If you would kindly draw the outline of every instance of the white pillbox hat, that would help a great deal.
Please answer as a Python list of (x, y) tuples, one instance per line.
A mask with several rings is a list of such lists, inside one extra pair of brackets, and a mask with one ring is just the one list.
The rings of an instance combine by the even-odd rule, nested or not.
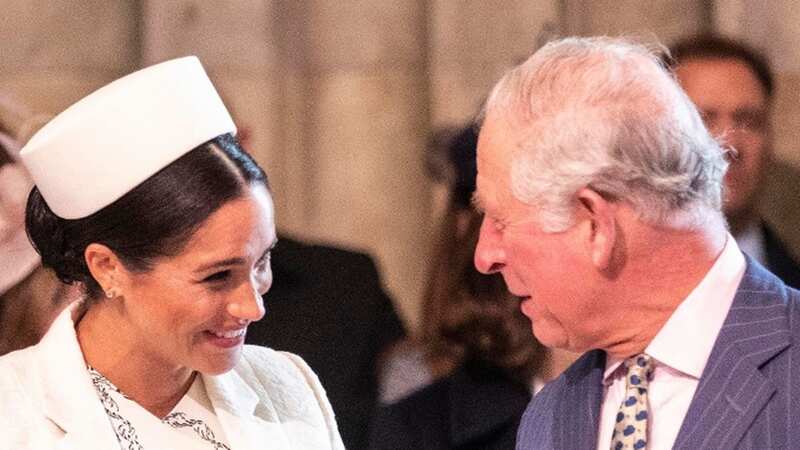
[(197, 58), (192, 56), (164, 62), (133, 73), (104, 86), (71, 106), (39, 130), (21, 150), (20, 155), (44, 199), (55, 214), (66, 219), (76, 219), (88, 216), (107, 206), (192, 149), (222, 134), (237, 132), (232, 119)]

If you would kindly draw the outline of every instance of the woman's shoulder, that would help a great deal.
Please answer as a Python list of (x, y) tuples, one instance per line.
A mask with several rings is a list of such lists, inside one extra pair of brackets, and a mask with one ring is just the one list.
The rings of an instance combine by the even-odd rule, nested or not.
[(257, 392), (263, 388), (261, 395), (266, 395), (270, 397), (278, 409), (288, 410), (303, 410), (312, 405), (322, 403), (327, 404), (325, 393), (317, 377), (308, 365), (298, 356), (291, 353), (273, 350), (269, 348), (251, 345), (245, 345), (241, 361), (234, 370)]
[(33, 346), (11, 352), (4, 355), (0, 356), (0, 392), (6, 391), (14, 387), (20, 388), (25, 378), (24, 374), (30, 375), (33, 370), (36, 362), (37, 346)]
[(52, 434), (52, 424), (45, 420), (41, 412), (41, 392), (36, 384), (37, 376), (35, 364), (37, 354), (35, 346), (12, 352), (0, 357), (0, 448), (38, 448), (29, 444), (46, 438)]
[(333, 412), (325, 392), (316, 375), (301, 357), (291, 353), (273, 350), (265, 347), (246, 345), (240, 362), (234, 370), (261, 398), (271, 404), (277, 414), (284, 419), (295, 419), (300, 422), (305, 422), (314, 429), (323, 429), (328, 441), (333, 449), (343, 449)]
[(254, 345), (244, 345), (242, 362), (238, 367), (243, 364), (262, 380), (274, 383), (281, 383), (288, 382), (300, 376), (305, 380), (309, 377), (313, 377), (313, 381), (318, 382), (314, 373), (301, 357), (292, 353), (281, 351), (277, 351), (270, 348)]

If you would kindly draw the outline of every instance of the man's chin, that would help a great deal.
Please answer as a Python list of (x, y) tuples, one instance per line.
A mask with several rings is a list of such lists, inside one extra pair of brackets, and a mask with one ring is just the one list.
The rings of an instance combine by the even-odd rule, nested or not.
[(531, 328), (535, 338), (544, 346), (551, 349), (560, 349), (571, 350), (569, 347), (569, 341), (563, 333), (550, 329), (544, 324), (535, 325), (532, 320)]

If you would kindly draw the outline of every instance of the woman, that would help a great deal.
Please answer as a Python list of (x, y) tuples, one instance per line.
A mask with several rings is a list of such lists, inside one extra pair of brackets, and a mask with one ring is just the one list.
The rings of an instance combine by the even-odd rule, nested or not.
[(271, 287), (270, 251), (276, 242), (272, 200), (264, 171), (237, 145), (233, 123), (196, 57), (165, 62), (124, 77), (79, 101), (39, 131), (20, 153), (36, 184), (28, 199), (25, 225), (44, 265), (53, 269), (63, 282), (81, 284), (86, 296), (59, 316), (39, 345), (0, 358), (0, 448), (31, 449), (250, 449), (254, 448), (305, 449), (343, 448), (328, 401), (315, 375), (297, 356), (243, 345), (247, 325), (265, 314), (260, 296)]
[[(434, 147), (428, 162), (435, 179), (449, 185), (449, 198), (424, 303), (420, 343), (409, 343), (388, 367), (396, 372), (386, 375), (384, 383), (391, 386), (413, 379), (424, 382), (425, 374), (435, 381), (423, 387), (406, 385), (404, 389), (414, 391), (398, 401), (396, 391), (383, 397), (396, 401), (378, 410), (371, 432), (371, 448), (377, 450), (514, 449), (518, 423), (532, 395), (573, 360), (574, 355), (549, 352), (537, 342), (530, 331), (530, 323), (519, 310), (519, 303), (508, 292), (500, 275), (483, 276), (474, 268), (473, 255), (483, 217), (471, 208), (471, 195), (475, 188), (475, 153), (477, 138), (474, 127), (469, 127)], [(422, 361), (422, 365), (400, 368), (397, 362), (404, 361)], [(422, 356), (414, 359), (414, 352)]]
[(59, 282), (54, 273), (41, 266), (39, 256), (30, 244), (25, 231), (25, 207), (27, 197), (33, 183), (18, 158), (20, 144), (30, 137), (29, 133), (32, 128), (43, 125), (41, 115), (34, 115), (23, 106), (0, 93), (0, 355), (33, 345), (41, 339), (52, 321), (74, 297), (74, 290)]

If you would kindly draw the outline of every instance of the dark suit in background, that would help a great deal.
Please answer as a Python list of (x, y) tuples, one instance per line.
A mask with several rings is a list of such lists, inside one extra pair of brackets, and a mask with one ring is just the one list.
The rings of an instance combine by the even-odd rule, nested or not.
[(261, 321), (251, 324), (247, 336), (247, 343), (267, 346), (275, 349), (289, 351), (300, 355), (318, 375), (333, 407), (344, 444), (350, 450), (366, 448), (368, 428), (377, 400), (377, 382), (376, 365), (381, 352), (391, 343), (404, 336), (404, 330), (390, 299), (384, 292), (375, 266), (368, 256), (330, 247), (306, 245), (280, 235), (278, 244), (272, 254), (273, 285), (265, 297), (266, 315)]
[(788, 285), (796, 289), (800, 289), (800, 266), (791, 254), (789, 248), (767, 224), (762, 221), (761, 227), (764, 238), (764, 247), (766, 258), (766, 264), (768, 269)]
[(469, 362), (444, 378), (398, 402), (381, 408), (376, 416), (370, 440), (370, 450), (494, 450), (513, 449), (515, 445), (517, 428), (525, 408), (531, 397), (527, 387), (509, 378), (505, 371), (477, 363)]
[[(674, 445), (675, 449), (776, 449), (797, 448), (800, 437), (800, 416), (796, 415), (796, 399), (800, 398), (800, 292), (788, 287), (756, 262), (748, 258), (746, 271), (705, 368)], [(605, 352), (594, 350), (584, 355), (559, 378), (548, 385), (535, 397), (526, 411), (519, 430), (519, 449), (597, 449), (598, 422), (603, 392), (602, 379), (605, 366)]]

